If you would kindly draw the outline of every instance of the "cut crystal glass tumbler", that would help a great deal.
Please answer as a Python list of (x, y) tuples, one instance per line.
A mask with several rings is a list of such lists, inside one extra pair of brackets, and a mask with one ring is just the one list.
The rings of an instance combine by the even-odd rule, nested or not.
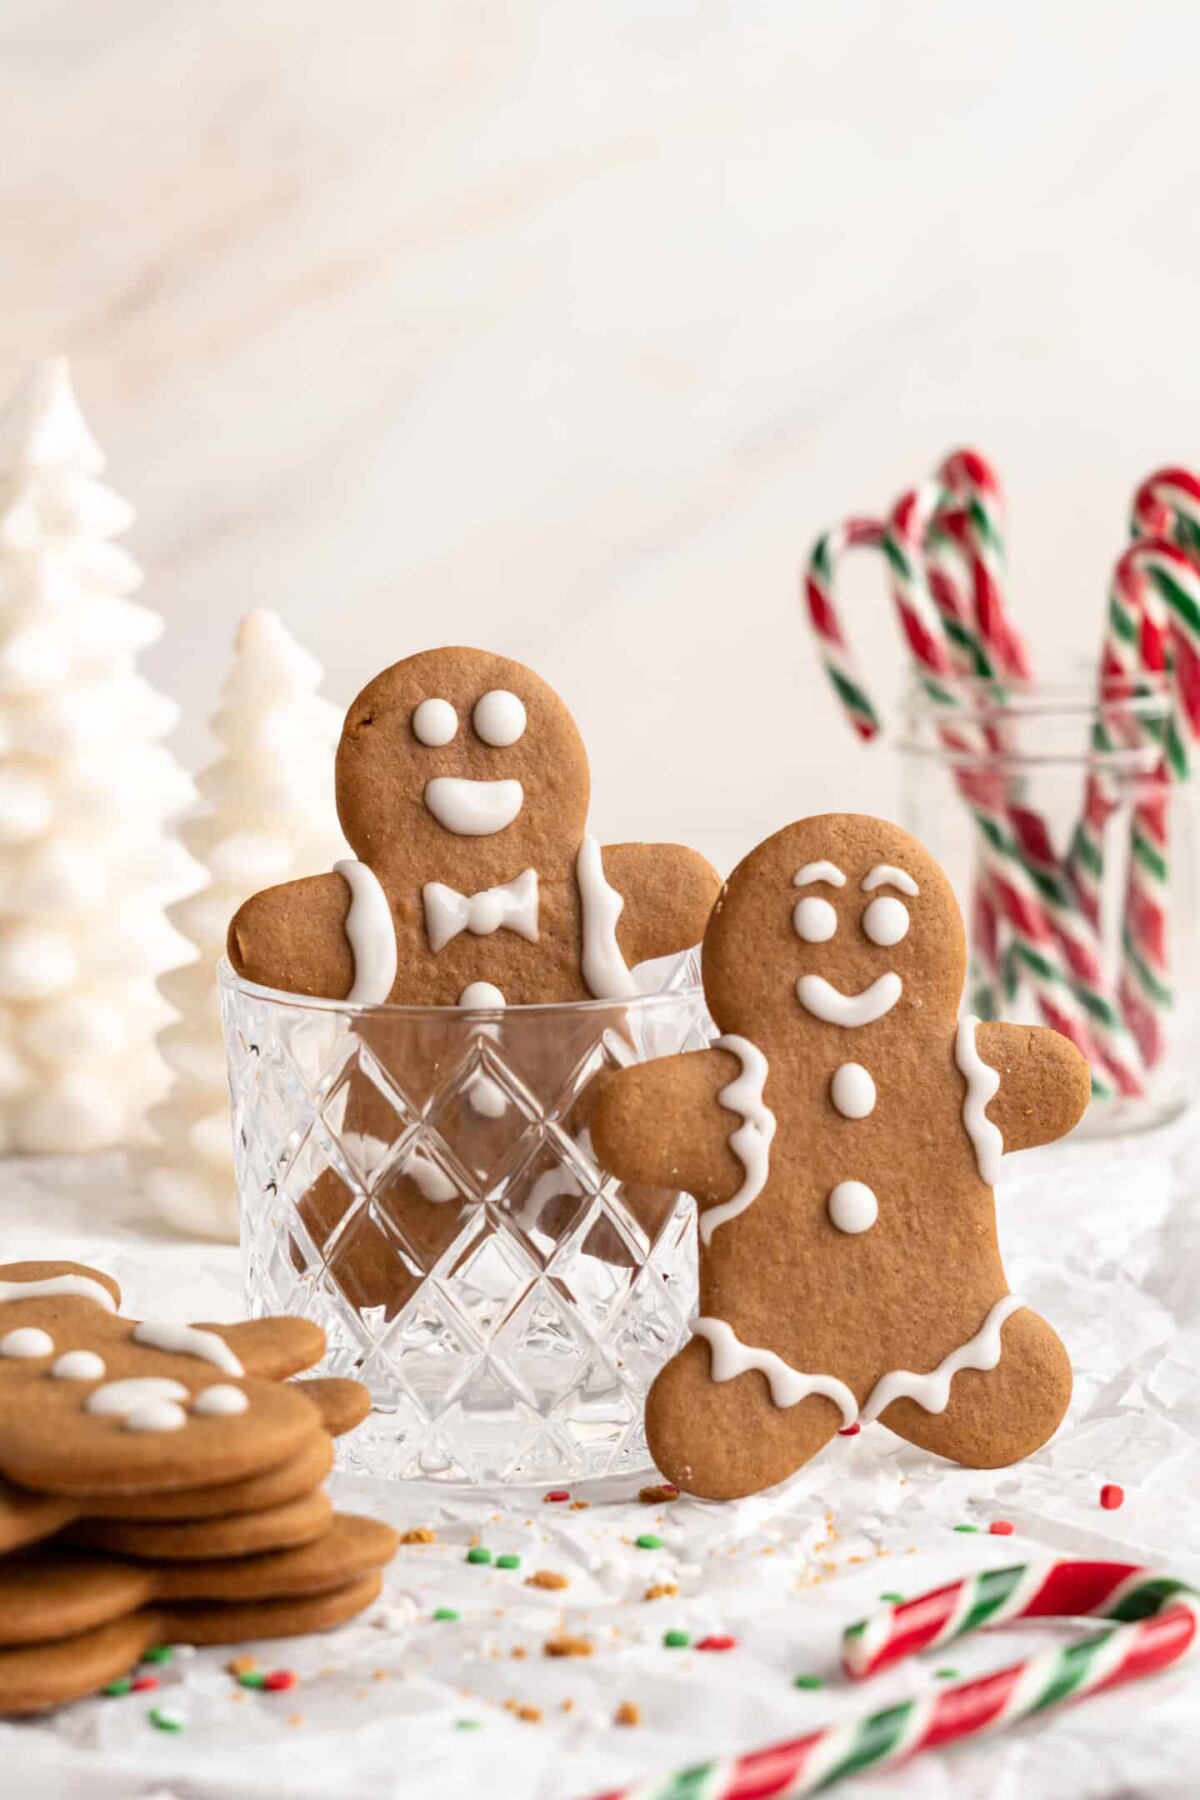
[(277, 993), (243, 981), (222, 964), (220, 990), (230, 1074), (243, 1260), (250, 1313), (298, 1313), (321, 1325), (329, 1339), (324, 1371), (366, 1382), (376, 1410), (343, 1448), (349, 1466), (373, 1474), (464, 1483), (543, 1483), (647, 1467), (642, 1415), (649, 1382), (685, 1338), (696, 1297), (695, 1221), (692, 1200), (675, 1191), (630, 1187), (607, 1176), (594, 1159), (588, 1123), (600, 1082), (617, 1067), (702, 1046), (713, 1037), (693, 957), (679, 964), (669, 990), (625, 999), (475, 1012), (426, 1007), (358, 1007)]

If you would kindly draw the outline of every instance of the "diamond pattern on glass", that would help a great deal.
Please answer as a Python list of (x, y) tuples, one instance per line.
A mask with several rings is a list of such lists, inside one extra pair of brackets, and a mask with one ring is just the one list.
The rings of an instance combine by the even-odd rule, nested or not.
[(377, 1410), (342, 1450), (347, 1466), (366, 1473), (457, 1482), (544, 1482), (641, 1469), (648, 1464), (641, 1418), (647, 1386), (684, 1339), (696, 1299), (694, 1207), (676, 1192), (624, 1188), (597, 1166), (587, 1127), (596, 1091), (611, 1070), (632, 1061), (702, 1046), (712, 1032), (691, 959), (672, 966), (672, 992), (629, 1002), (516, 1010), (484, 1028), (449, 1009), (381, 1009), (366, 1015), (269, 997), (222, 972), (222, 997), (231, 1080), (244, 1264), (251, 1312), (300, 1311), (328, 1333), (327, 1370), (367, 1381)]

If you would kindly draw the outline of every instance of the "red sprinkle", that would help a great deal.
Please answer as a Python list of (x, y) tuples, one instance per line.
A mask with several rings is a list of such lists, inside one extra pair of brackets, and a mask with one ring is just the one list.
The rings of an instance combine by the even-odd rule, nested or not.
[(700, 1651), (710, 1651), (719, 1652), (728, 1651), (736, 1648), (737, 1640), (730, 1635), (711, 1634), (697, 1641), (693, 1648)]
[(132, 1680), (130, 1687), (130, 1692), (138, 1693), (156, 1690), (159, 1686), (159, 1681), (157, 1677), (150, 1675), (145, 1675)]
[(1114, 1510), (1119, 1508), (1124, 1504), (1125, 1495), (1122, 1487), (1112, 1483), (1107, 1483), (1102, 1486), (1099, 1497), (1101, 1507), (1106, 1510)]
[(264, 1677), (263, 1686), (265, 1690), (274, 1692), (290, 1690), (298, 1685), (299, 1677), (295, 1672), (289, 1669), (278, 1669), (270, 1672)]
[(544, 1497), (544, 1502), (557, 1503), (569, 1501), (570, 1495), (569, 1490), (555, 1489), (547, 1492)]
[(988, 1529), (991, 1534), (1004, 1536), (1013, 1535), (1014, 1527), (1010, 1521), (1003, 1519), (998, 1519), (991, 1522)]
[(861, 1424), (856, 1421), (849, 1426), (839, 1430), (838, 1435), (845, 1437), (852, 1437), (859, 1434), (861, 1430)]

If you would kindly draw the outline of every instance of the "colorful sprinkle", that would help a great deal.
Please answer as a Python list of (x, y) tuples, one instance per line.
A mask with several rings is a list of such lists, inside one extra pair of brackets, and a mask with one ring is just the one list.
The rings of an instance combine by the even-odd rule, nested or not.
[(979, 1527), (973, 1524), (967, 1523), (960, 1523), (953, 1526), (954, 1531), (960, 1533), (978, 1533)]
[(861, 1433), (861, 1424), (857, 1421), (848, 1426), (838, 1430), (838, 1435), (844, 1437), (852, 1437)]
[(287, 1691), (297, 1686), (299, 1682), (299, 1676), (295, 1671), (284, 1668), (268, 1672), (263, 1681), (263, 1687), (270, 1692)]
[(935, 1671), (936, 1678), (940, 1680), (955, 1680), (958, 1676), (958, 1670), (953, 1668), (941, 1668)]
[(570, 1494), (568, 1490), (559, 1489), (555, 1489), (547, 1492), (544, 1496), (544, 1503), (560, 1503), (570, 1501)]
[(823, 1688), (824, 1684), (823, 1678), (814, 1674), (799, 1674), (794, 1677), (792, 1685), (797, 1688), (807, 1690), (817, 1690)]
[(710, 1634), (697, 1641), (695, 1648), (700, 1651), (726, 1652), (736, 1648), (737, 1641), (733, 1636), (722, 1634)]
[(514, 1553), (506, 1553), (497, 1557), (495, 1566), (499, 1569), (511, 1570), (518, 1569), (521, 1565), (520, 1556)]
[(447, 1607), (440, 1607), (433, 1612), (432, 1617), (435, 1622), (453, 1622), (459, 1620), (459, 1613), (454, 1609)]
[(688, 1647), (690, 1643), (690, 1634), (680, 1629), (669, 1629), (664, 1633), (662, 1641), (665, 1648), (681, 1648)]
[(483, 1545), (475, 1545), (468, 1549), (465, 1559), (467, 1563), (475, 1565), (483, 1565), (492, 1563), (492, 1551)]
[(464, 1718), (460, 1719), (455, 1722), (455, 1728), (459, 1730), (476, 1730), (481, 1729), (482, 1723), (479, 1719)]
[(1114, 1510), (1119, 1508), (1123, 1505), (1125, 1497), (1123, 1488), (1117, 1484), (1107, 1483), (1102, 1486), (1100, 1493), (1100, 1506), (1106, 1510)]
[(170, 1645), (159, 1645), (151, 1648), (144, 1652), (140, 1660), (144, 1662), (155, 1664), (165, 1664), (172, 1659), (173, 1651)]
[(657, 1535), (650, 1533), (643, 1533), (638, 1535), (635, 1541), (636, 1546), (643, 1549), (658, 1549), (663, 1547), (663, 1540)]
[(989, 1532), (993, 1535), (1008, 1536), (1013, 1534), (1014, 1528), (1012, 1522), (1004, 1519), (992, 1520), (989, 1526)]
[(904, 1597), (901, 1593), (893, 1591), (882, 1592), (880, 1596), (882, 1602), (893, 1605), (898, 1605), (903, 1604)]
[(148, 1715), (151, 1723), (159, 1730), (170, 1733), (180, 1733), (185, 1729), (186, 1717), (179, 1710), (169, 1707), (157, 1707), (152, 1709)]
[(264, 1688), (267, 1680), (266, 1674), (256, 1669), (247, 1669), (237, 1674), (236, 1678), (240, 1687), (257, 1690)]
[(101, 1691), (105, 1696), (114, 1697), (122, 1697), (129, 1694), (132, 1690), (132, 1681), (128, 1678), (118, 1678), (105, 1685)]
[(143, 1675), (132, 1680), (129, 1691), (137, 1693), (157, 1690), (160, 1684), (157, 1676)]

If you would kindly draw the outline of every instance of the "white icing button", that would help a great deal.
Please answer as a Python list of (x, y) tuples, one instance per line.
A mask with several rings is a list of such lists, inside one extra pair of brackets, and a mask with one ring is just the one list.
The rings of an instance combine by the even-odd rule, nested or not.
[(525, 732), (527, 720), (526, 709), (517, 696), (505, 690), (492, 690), (482, 696), (474, 708), (472, 722), (476, 733), (486, 744), (496, 747), (507, 747), (517, 742)]
[(458, 722), (455, 709), (443, 698), (428, 698), (420, 703), (413, 713), (411, 722), (413, 733), (422, 744), (431, 747), (441, 747), (452, 741), (457, 732)]
[(837, 915), (833, 906), (826, 900), (812, 896), (806, 896), (798, 901), (793, 913), (793, 923), (796, 933), (803, 941), (811, 943), (823, 943), (829, 941), (835, 934), (837, 927)]
[(862, 921), (863, 931), (870, 941), (879, 947), (890, 947), (898, 943), (907, 935), (910, 919), (908, 910), (903, 902), (891, 896), (880, 896), (872, 901), (865, 910)]
[(838, 1230), (848, 1234), (857, 1234), (869, 1229), (876, 1221), (878, 1214), (878, 1202), (872, 1189), (862, 1182), (851, 1180), (839, 1183), (830, 1193), (827, 1204), (831, 1221)]
[(56, 1360), (51, 1371), (53, 1377), (59, 1379), (84, 1380), (101, 1380), (106, 1372), (106, 1366), (103, 1358), (96, 1352), (84, 1349), (79, 1349), (65, 1353)]
[(876, 1105), (877, 1095), (876, 1085), (870, 1073), (860, 1063), (848, 1062), (839, 1067), (832, 1077), (830, 1090), (832, 1102), (836, 1110), (846, 1119), (859, 1120), (870, 1115)]
[(52, 1337), (42, 1329), (34, 1327), (23, 1327), (10, 1331), (0, 1338), (0, 1357), (22, 1359), (36, 1358), (53, 1354), (55, 1346)]
[(191, 1406), (191, 1413), (202, 1416), (231, 1416), (241, 1414), (248, 1410), (249, 1399), (243, 1390), (231, 1384), (213, 1384), (196, 1395)]
[(186, 1414), (178, 1404), (170, 1401), (156, 1401), (138, 1408), (126, 1415), (123, 1429), (134, 1432), (161, 1433), (185, 1428), (187, 1421)]
[(468, 985), (461, 993), (458, 1002), (459, 1008), (481, 1010), (505, 1008), (506, 1003), (504, 995), (498, 987), (485, 981), (476, 981)]

